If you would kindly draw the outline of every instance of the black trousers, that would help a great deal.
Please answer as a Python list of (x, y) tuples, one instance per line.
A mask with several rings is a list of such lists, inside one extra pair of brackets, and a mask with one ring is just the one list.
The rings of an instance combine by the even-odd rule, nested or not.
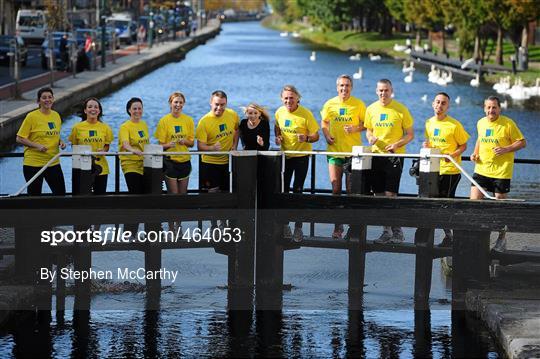
[[(27, 191), (29, 195), (34, 196), (38, 196), (42, 194), (42, 190), (43, 180), (45, 180), (51, 189), (53, 195), (63, 196), (66, 192), (65, 187), (65, 183), (63, 173), (60, 164), (56, 165), (48, 168), (28, 186)], [(42, 167), (38, 167), (23, 165), (23, 174), (25, 179), (27, 183)]]
[(285, 161), (284, 182), (285, 192), (289, 192), (290, 185), (293, 174), (294, 174), (293, 189), (293, 193), (302, 193), (303, 188), (308, 169), (309, 163), (309, 156), (303, 156), (301, 157), (295, 157), (287, 158)]

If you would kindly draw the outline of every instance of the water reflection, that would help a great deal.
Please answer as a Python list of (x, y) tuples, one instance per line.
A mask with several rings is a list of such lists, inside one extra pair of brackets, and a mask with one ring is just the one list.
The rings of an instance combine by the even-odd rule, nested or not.
[[(61, 326), (54, 320), (48, 325), (43, 325), (32, 312), (20, 312), (6, 333), (0, 337), (0, 356), (23, 357), (144, 357), (148, 358), (176, 356), (247, 357), (388, 357), (493, 357), (498, 356), (486, 330), (478, 320), (469, 317), (463, 312), (437, 311), (369, 311), (355, 310), (327, 312), (321, 311), (209, 311), (195, 312), (162, 310), (158, 311), (111, 311), (71, 312), (72, 320)], [(450, 316), (451, 326), (446, 325)]]

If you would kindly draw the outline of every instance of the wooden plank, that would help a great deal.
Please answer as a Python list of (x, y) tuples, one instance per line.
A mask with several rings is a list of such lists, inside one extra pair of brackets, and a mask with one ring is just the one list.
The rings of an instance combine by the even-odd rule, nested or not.
[(344, 196), (336, 196), (284, 194), (276, 194), (273, 198), (272, 208), (279, 218), (287, 218), (292, 221), (311, 221), (319, 223), (333, 223), (338, 219), (345, 223), (359, 223), (373, 225), (380, 225), (414, 227), (444, 228), (470, 230), (498, 230), (507, 225), (510, 232), (540, 233), (540, 202), (482, 201), (475, 201), (459, 199), (401, 198), (376, 197), (352, 195)]
[(415, 278), (414, 301), (415, 310), (429, 310), (429, 298), (431, 286), (433, 258), (430, 253), (433, 247), (434, 237), (434, 229), (422, 228), (417, 228), (415, 235), (415, 243), (417, 251), (415, 266)]
[[(415, 244), (406, 242), (397, 244), (390, 243), (386, 244), (375, 243), (373, 240), (366, 240), (365, 249), (366, 252), (382, 252), (391, 253), (412, 254), (416, 254), (420, 251)], [(299, 244), (303, 247), (338, 249), (348, 249), (353, 243), (343, 239), (339, 240), (326, 237), (313, 236), (315, 237), (308, 237)], [(452, 255), (452, 248), (444, 248), (434, 247), (430, 249), (432, 258), (440, 258)]]

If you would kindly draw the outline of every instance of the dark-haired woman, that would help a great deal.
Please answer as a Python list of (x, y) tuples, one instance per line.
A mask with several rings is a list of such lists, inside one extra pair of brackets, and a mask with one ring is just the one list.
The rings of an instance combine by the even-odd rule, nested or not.
[[(98, 99), (94, 98), (88, 98), (84, 103), (80, 116), (82, 121), (73, 126), (69, 139), (72, 145), (90, 145), (92, 152), (107, 152), (113, 139), (113, 134), (110, 126), (102, 122), (103, 111), (102, 106)], [(105, 194), (107, 185), (107, 180), (109, 172), (109, 165), (104, 155), (93, 156), (94, 162), (92, 167), (93, 175), (92, 192), (97, 195), (101, 194)]]
[[(52, 109), (54, 102), (54, 96), (51, 88), (46, 87), (39, 90), (37, 94), (38, 109), (30, 112), (25, 118), (17, 134), (16, 141), (24, 146), (23, 174), (27, 182), (33, 177), (55, 156), (59, 153), (59, 148), (64, 150), (65, 144), (60, 140), (61, 119), (59, 114)], [(53, 195), (65, 195), (65, 184), (59, 158), (49, 165), (47, 169), (30, 184), (27, 190), (29, 195), (42, 195), (42, 190), (43, 180), (45, 180), (51, 189)]]
[(126, 110), (130, 118), (121, 125), (119, 131), (119, 150), (125, 152), (131, 152), (131, 155), (120, 155), (120, 161), (128, 189), (128, 192), (132, 194), (141, 194), (144, 192), (143, 181), (143, 157), (142, 153), (145, 145), (150, 143), (148, 127), (145, 121), (142, 120), (143, 110), (143, 104), (141, 99), (133, 97), (126, 103)]

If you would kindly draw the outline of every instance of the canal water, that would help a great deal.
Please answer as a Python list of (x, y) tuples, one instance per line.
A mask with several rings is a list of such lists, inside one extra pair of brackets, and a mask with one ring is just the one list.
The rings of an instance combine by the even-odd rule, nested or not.
[[(420, 319), (413, 310), (414, 272), (414, 257), (401, 254), (371, 253), (367, 256), (364, 312), (348, 312), (347, 307), (347, 252), (338, 250), (304, 248), (286, 252), (284, 280), (292, 288), (284, 293), (284, 311), (271, 318), (243, 318), (239, 322), (226, 312), (227, 259), (210, 249), (168, 250), (163, 252), (163, 267), (180, 272), (176, 283), (164, 282), (160, 314), (144, 312), (144, 293), (100, 294), (93, 297), (91, 317), (83, 341), (68, 312), (64, 324), (54, 319), (51, 331), (45, 342), (37, 341), (51, 356), (64, 357), (76, 352), (102, 357), (124, 357), (147, 355), (172, 356), (180, 352), (183, 356), (262, 355), (287, 356), (338, 356), (395, 357), (430, 356), (434, 357), (461, 356), (498, 357), (498, 350), (483, 326), (475, 322), (473, 331), (453, 323), (450, 307), (451, 282), (442, 274), (438, 260), (434, 264), (429, 317)], [(462, 122), (472, 137), (467, 154), (471, 151), (476, 137), (475, 122), (483, 116), (482, 99), (494, 93), (489, 87), (471, 88), (467, 79), (455, 79), (455, 83), (443, 88), (427, 82), (427, 71), (417, 70), (412, 84), (403, 83), (402, 63), (387, 59), (374, 63), (365, 58), (358, 62), (349, 62), (349, 55), (281, 36), (257, 23), (224, 24), (221, 35), (188, 53), (185, 60), (162, 67), (103, 99), (104, 121), (111, 125), (116, 136), (120, 124), (126, 120), (125, 103), (132, 96), (142, 97), (144, 104), (144, 118), (153, 130), (160, 117), (168, 112), (167, 95), (176, 90), (182, 91), (188, 99), (183, 111), (197, 119), (209, 111), (209, 94), (219, 88), (228, 93), (229, 106), (240, 112), (240, 107), (254, 101), (266, 106), (273, 113), (280, 105), (279, 91), (284, 84), (294, 84), (302, 94), (301, 104), (312, 110), (317, 117), (323, 103), (335, 94), (335, 79), (341, 73), (353, 74), (361, 65), (364, 75), (362, 81), (355, 80), (353, 94), (368, 104), (376, 100), (375, 87), (377, 79), (384, 77), (393, 81), (396, 99), (408, 106), (415, 120), (415, 138), (408, 146), (408, 152), (418, 152), (422, 144), (424, 120), (432, 115), (430, 100), (436, 92), (446, 91), (453, 99), (460, 95), (461, 104), (452, 104), (450, 114)], [(518, 158), (536, 158), (540, 147), (540, 139), (532, 135), (540, 131), (539, 114), (524, 104), (514, 104), (504, 113), (516, 120), (528, 141), (528, 146), (518, 154)], [(539, 167), (530, 165), (516, 165), (511, 196), (528, 199), (540, 199)], [(125, 266), (136, 269), (144, 264), (144, 254), (139, 252), (93, 253), (94, 268), (106, 270)], [(0, 193), (13, 193), (23, 184), (20, 158), (1, 160)], [(20, 352), (21, 348), (16, 329), (0, 334), (0, 355)], [(330, 188), (325, 160), (322, 156), (317, 159), (316, 188)], [(417, 193), (416, 183), (405, 172), (402, 181), (402, 193)], [(63, 125), (62, 134), (65, 139), (78, 117), (70, 116)], [(315, 227), (318, 235), (330, 236), (331, 226), (320, 225)], [(196, 188), (198, 175), (197, 161), (193, 161), (194, 167), (190, 188)], [(457, 195), (468, 196), (469, 185), (462, 180)], [(70, 183), (69, 159), (62, 159), (66, 180)], [(376, 237), (380, 229), (369, 227), (368, 238)], [(413, 229), (405, 229), (407, 241), (413, 242)], [(466, 344), (467, 352), (456, 351), (456, 343)], [(318, 52), (314, 63), (308, 59), (312, 51)], [(320, 140), (313, 148), (326, 149)], [(425, 93), (429, 96), (427, 103), (420, 100)], [(467, 161), (465, 167), (471, 174), (472, 166)], [(109, 179), (109, 190), (113, 190), (113, 181)], [(68, 298), (67, 308), (71, 307), (72, 298)], [(118, 149), (115, 141), (111, 150)]]

